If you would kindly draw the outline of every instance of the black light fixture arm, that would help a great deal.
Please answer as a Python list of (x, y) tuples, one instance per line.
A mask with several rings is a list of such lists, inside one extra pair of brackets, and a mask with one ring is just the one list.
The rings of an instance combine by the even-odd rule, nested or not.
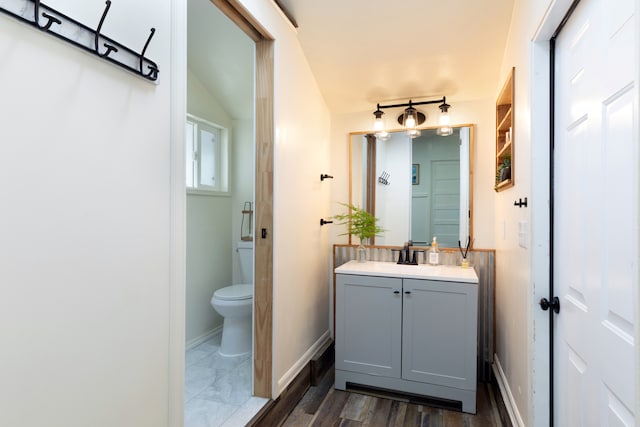
[(385, 109), (390, 108), (409, 107), (413, 107), (418, 105), (422, 105), (435, 104), (440, 103), (447, 106), (447, 108), (450, 107), (446, 102), (446, 97), (436, 100), (424, 101), (414, 102), (410, 99), (408, 103), (395, 104), (391, 104), (385, 105), (377, 104), (377, 110)]

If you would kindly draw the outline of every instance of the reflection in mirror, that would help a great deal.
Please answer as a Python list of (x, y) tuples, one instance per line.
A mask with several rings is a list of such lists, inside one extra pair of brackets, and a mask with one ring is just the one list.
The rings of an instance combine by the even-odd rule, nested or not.
[(471, 219), (472, 193), (471, 183), (473, 139), (473, 126), (456, 126), (452, 135), (443, 137), (436, 134), (436, 129), (423, 129), (420, 137), (412, 139), (403, 132), (392, 132), (389, 141), (377, 140), (374, 135), (365, 133), (351, 133), (349, 142), (351, 157), (351, 175), (350, 202), (367, 210), (377, 217), (381, 226), (385, 231), (381, 236), (377, 236), (372, 244), (400, 246), (411, 239), (415, 246), (431, 244), (432, 238), (436, 237), (440, 247), (458, 247), (458, 240), (466, 247), (467, 239), (473, 240)]

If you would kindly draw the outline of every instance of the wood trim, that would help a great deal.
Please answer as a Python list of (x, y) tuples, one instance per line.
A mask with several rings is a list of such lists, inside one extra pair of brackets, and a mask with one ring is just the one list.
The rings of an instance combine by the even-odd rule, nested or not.
[(254, 395), (268, 398), (272, 397), (272, 383), (273, 289), (273, 189), (274, 153), (274, 42), (270, 40), (262, 40), (256, 44), (256, 173), (255, 191), (256, 204), (254, 257), (255, 255), (254, 308)]
[(313, 387), (319, 385), (325, 375), (334, 364), (335, 360), (335, 351), (334, 340), (328, 337), (324, 344), (320, 348), (309, 362), (310, 368), (310, 383)]
[[(376, 205), (376, 190), (377, 150), (377, 138), (372, 134), (366, 134), (367, 146), (367, 161), (366, 186), (367, 190), (366, 201), (366, 205), (361, 207), (375, 217), (376, 213), (375, 209)], [(369, 244), (375, 245), (375, 235), (369, 239)]]
[[(274, 45), (273, 38), (254, 16), (237, 0), (209, 0), (256, 43), (256, 92), (255, 107), (256, 111), (255, 124), (256, 132), (255, 151), (256, 163), (255, 178), (255, 229), (260, 231), (254, 239), (254, 366), (254, 396), (270, 398), (272, 393), (273, 280), (273, 218), (274, 126)], [(266, 237), (261, 237), (264, 228)]]
[(474, 196), (474, 161), (475, 130), (475, 125), (469, 125), (470, 133), (469, 156), (469, 214), (469, 235), (471, 239), (470, 242), (470, 249), (474, 249), (473, 217), (475, 213), (473, 205), (475, 197)]
[(328, 339), (310, 360), (276, 399), (270, 401), (248, 422), (247, 427), (268, 426), (280, 426), (291, 412), (301, 400), (311, 385), (315, 385), (327, 374), (334, 364), (334, 340)]
[[(385, 245), (367, 245), (365, 246), (378, 249), (400, 249), (404, 246)], [(333, 244), (334, 252), (334, 266), (336, 261), (335, 252), (335, 248), (346, 247), (356, 247), (359, 245), (345, 244)], [(459, 252), (459, 248), (449, 248), (439, 247), (439, 252), (448, 252), (455, 253)], [(491, 252), (495, 253), (496, 249), (489, 249), (473, 248), (472, 251), (475, 252)], [(411, 248), (425, 248), (425, 246), (411, 246)]]
[[(351, 143), (352, 138), (352, 134), (347, 135), (348, 141), (347, 145), (348, 149), (348, 171), (349, 169), (348, 180), (349, 184), (348, 189), (348, 203), (353, 204), (353, 198), (352, 193), (353, 181), (352, 177), (353, 175), (352, 166), (353, 158), (352, 141)], [(348, 236), (348, 243), (351, 244), (352, 240), (350, 233)], [(334, 264), (335, 262), (335, 249), (334, 251)]]
[(269, 33), (247, 10), (241, 3), (236, 0), (209, 0), (215, 5), (246, 34), (255, 42), (258, 43), (263, 40), (273, 40), (273, 37)]

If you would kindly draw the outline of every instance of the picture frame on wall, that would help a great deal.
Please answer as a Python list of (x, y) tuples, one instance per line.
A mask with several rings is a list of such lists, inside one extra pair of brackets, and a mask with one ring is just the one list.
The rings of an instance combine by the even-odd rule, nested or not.
[(412, 164), (412, 185), (419, 185), (420, 177), (420, 164)]

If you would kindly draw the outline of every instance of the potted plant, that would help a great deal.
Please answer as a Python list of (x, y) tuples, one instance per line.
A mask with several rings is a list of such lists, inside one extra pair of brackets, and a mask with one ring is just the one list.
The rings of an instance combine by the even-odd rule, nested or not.
[(363, 209), (351, 204), (341, 203), (344, 206), (348, 208), (348, 212), (344, 214), (338, 214), (332, 217), (339, 221), (338, 225), (347, 225), (347, 232), (340, 235), (354, 235), (358, 237), (360, 241), (358, 249), (358, 262), (366, 262), (366, 252), (365, 245), (371, 237), (381, 234), (384, 230), (377, 223), (378, 219)]
[(511, 160), (510, 156), (506, 156), (498, 166), (496, 173), (496, 188), (502, 182), (511, 178)]

